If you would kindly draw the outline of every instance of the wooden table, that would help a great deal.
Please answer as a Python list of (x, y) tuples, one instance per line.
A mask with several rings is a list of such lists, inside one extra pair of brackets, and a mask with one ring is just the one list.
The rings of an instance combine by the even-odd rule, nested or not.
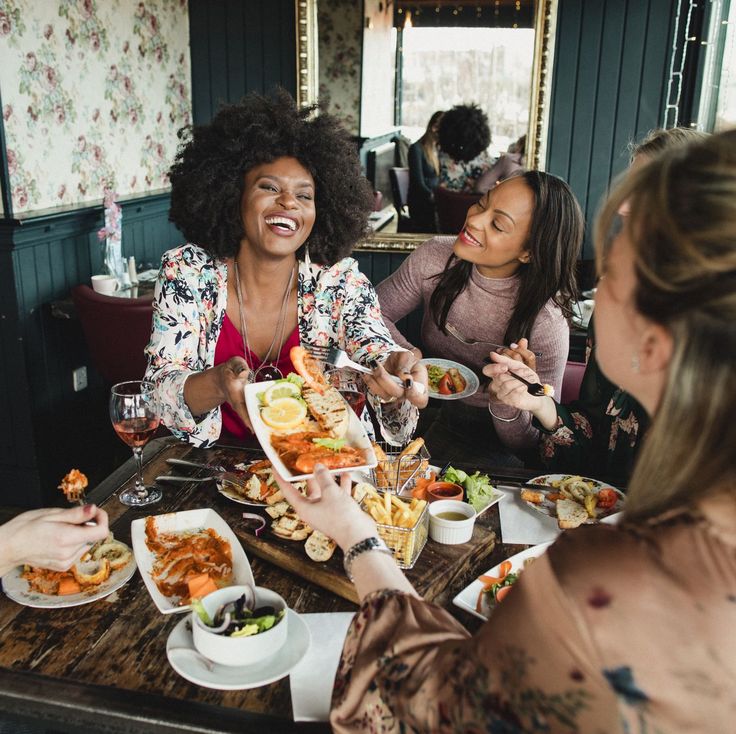
[[(23, 717), (41, 723), (55, 732), (172, 732), (329, 731), (327, 724), (297, 724), (293, 722), (288, 678), (258, 689), (224, 692), (189, 684), (168, 665), (165, 650), (167, 638), (182, 616), (159, 614), (149, 596), (138, 572), (117, 594), (89, 605), (62, 609), (37, 609), (21, 606), (0, 594), (0, 716)], [(130, 545), (130, 521), (144, 515), (201, 507), (212, 507), (227, 520), (245, 509), (219, 496), (212, 485), (166, 485), (163, 502), (148, 509), (130, 509), (118, 503), (117, 494), (134, 482), (135, 468), (131, 459), (90, 493), (89, 498), (107, 509), (115, 536)], [(257, 584), (276, 590), (296, 612), (355, 611), (356, 605), (248, 553)], [(145, 476), (148, 481), (171, 470), (165, 459), (172, 456), (201, 462), (234, 449), (200, 450), (163, 438), (145, 448)], [(497, 544), (493, 552), (446, 584), (436, 599), (472, 630), (479, 626), (479, 621), (451, 605), (451, 599), (478, 574), (522, 548)], [(498, 509), (492, 508), (481, 517), (484, 524), (498, 533)], [(12, 508), (0, 508), (0, 523), (20, 511)], [(508, 468), (497, 476), (510, 477)]]

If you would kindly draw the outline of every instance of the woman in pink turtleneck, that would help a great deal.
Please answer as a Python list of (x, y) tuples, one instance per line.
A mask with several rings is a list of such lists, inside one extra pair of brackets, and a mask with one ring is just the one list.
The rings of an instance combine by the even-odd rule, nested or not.
[[(398, 344), (413, 348), (396, 328), (394, 323), (421, 306), (424, 310), (421, 333), (426, 357), (439, 357), (462, 362), (480, 376), (484, 362), (488, 362), (489, 346), (481, 344), (467, 346), (445, 331), (448, 323), (466, 337), (513, 346), (526, 339), (531, 350), (541, 353), (536, 365), (541, 380), (552, 385), (559, 394), (569, 347), (569, 329), (567, 321), (575, 291), (575, 266), (584, 234), (584, 220), (577, 201), (567, 184), (555, 176), (530, 170), (498, 184), (469, 209), (464, 228), (456, 239), (436, 236), (416, 249), (395, 273), (376, 287), (384, 318)], [(431, 452), (433, 442), (453, 443), (453, 461), (482, 459), (499, 461), (507, 451), (518, 452), (536, 446), (538, 437), (529, 414), (489, 400), (486, 390), (461, 401), (447, 401), (428, 411), (424, 434)]]

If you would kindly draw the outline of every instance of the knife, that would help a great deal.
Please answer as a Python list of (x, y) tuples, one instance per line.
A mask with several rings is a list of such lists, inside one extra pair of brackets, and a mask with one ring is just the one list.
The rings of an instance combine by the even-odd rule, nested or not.
[(550, 485), (509, 481), (502, 481), (491, 484), (498, 489), (516, 489), (514, 490), (529, 489), (538, 490), (548, 492), (559, 492), (559, 488), (554, 487)]

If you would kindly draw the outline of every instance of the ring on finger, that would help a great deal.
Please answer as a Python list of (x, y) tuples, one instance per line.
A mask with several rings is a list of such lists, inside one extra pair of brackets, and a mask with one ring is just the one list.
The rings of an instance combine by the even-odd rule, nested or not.
[(390, 398), (386, 399), (379, 397), (379, 402), (382, 404), (389, 404), (394, 402), (398, 400), (398, 396), (391, 396)]

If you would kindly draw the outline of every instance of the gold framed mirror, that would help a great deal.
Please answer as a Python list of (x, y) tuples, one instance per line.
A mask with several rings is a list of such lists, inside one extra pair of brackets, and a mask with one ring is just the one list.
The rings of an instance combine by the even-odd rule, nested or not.
[[(534, 18), (535, 39), (527, 136), (527, 167), (543, 170), (545, 163), (556, 24), (557, 18), (558, 0), (537, 0)], [(317, 0), (295, 0), (296, 28), (297, 104), (308, 104), (318, 100), (318, 41)], [(420, 233), (379, 233), (372, 235), (357, 248), (361, 250), (380, 252), (410, 252), (432, 235)]]

